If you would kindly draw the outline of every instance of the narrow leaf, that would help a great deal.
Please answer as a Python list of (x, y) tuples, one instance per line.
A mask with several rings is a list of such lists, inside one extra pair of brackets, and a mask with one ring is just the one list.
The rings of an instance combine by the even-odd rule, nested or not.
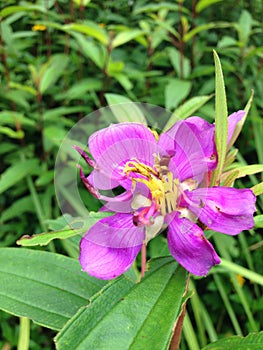
[(225, 89), (224, 81), (222, 69), (220, 61), (216, 51), (214, 51), (215, 71), (215, 140), (218, 157), (218, 163), (217, 167), (213, 173), (211, 186), (215, 185), (218, 181), (222, 172), (225, 160), (227, 147), (228, 127), (228, 116), (226, 96)]
[(31, 12), (35, 11), (46, 12), (46, 9), (43, 7), (39, 5), (28, 5), (26, 6), (9, 6), (4, 8), (0, 11), (0, 15), (1, 17), (5, 17), (15, 13), (22, 12)]
[(70, 224), (61, 230), (57, 231), (49, 232), (45, 232), (40, 234), (36, 234), (31, 236), (27, 235), (22, 236), (16, 243), (22, 246), (33, 246), (38, 245), (43, 246), (49, 244), (52, 240), (57, 239), (66, 239), (77, 235), (81, 235), (85, 233), (89, 228), (102, 218), (112, 215), (113, 214), (105, 212), (93, 213), (91, 212), (89, 217), (84, 220), (82, 219), (76, 219), (71, 221)]
[(251, 188), (251, 189), (256, 196), (263, 194), (263, 182), (260, 183), (252, 187)]
[(251, 95), (245, 107), (245, 113), (242, 119), (238, 122), (231, 138), (227, 147), (228, 150), (232, 147), (239, 135), (242, 129), (247, 117), (249, 111), (251, 107), (254, 95), (254, 91), (252, 89)]
[(53, 85), (54, 85), (64, 72), (66, 67), (67, 66), (69, 62), (69, 58), (64, 54), (58, 54), (53, 56), (50, 62), (50, 63), (45, 70), (41, 79), (40, 84), (40, 90), (42, 94), (46, 92)]
[(235, 349), (242, 350), (258, 350), (262, 347), (263, 341), (263, 331), (262, 331), (258, 333), (251, 333), (246, 336), (247, 337), (234, 336), (223, 339), (220, 340), (206, 346), (201, 350), (231, 350)]
[(61, 255), (43, 251), (32, 250), (23, 248), (0, 248), (0, 309), (17, 316), (27, 317), (44, 326), (53, 329), (59, 330), (77, 311), (81, 307), (88, 304), (88, 299), (105, 285), (105, 281), (98, 280), (81, 271), (80, 263), (75, 260)]
[(21, 161), (9, 167), (2, 175), (0, 179), (0, 193), (4, 192), (5, 191), (14, 185), (21, 180), (27, 175), (29, 174), (36, 173), (36, 169), (38, 168), (38, 161), (35, 159), (31, 159), (29, 160)]
[(109, 106), (118, 122), (138, 122), (147, 125), (147, 122), (145, 118), (143, 113), (137, 104), (133, 102), (129, 99), (128, 98), (121, 95), (106, 93), (105, 97)]
[(180, 314), (186, 285), (186, 271), (169, 257), (153, 260), (150, 265), (150, 270), (142, 281), (131, 288), (127, 288), (121, 299), (117, 282), (110, 289), (106, 289), (98, 294), (91, 301), (87, 308), (82, 308), (71, 320), (58, 335), (56, 339), (57, 349), (73, 348), (76, 350), (85, 349), (108, 349), (121, 350), (125, 349), (148, 350), (156, 349), (160, 350), (168, 348), (173, 331), (173, 327)]
[(199, 13), (201, 12), (208, 7), (218, 2), (220, 2), (223, 0), (199, 0), (196, 6), (196, 10), (198, 14)]
[(86, 35), (94, 38), (101, 42), (102, 44), (107, 45), (109, 42), (109, 38), (105, 30), (101, 28), (94, 22), (90, 21), (86, 21), (85, 24), (81, 24), (73, 23), (62, 26), (64, 30), (69, 32), (74, 31), (86, 34)]
[[(238, 178), (244, 177), (248, 175), (252, 175), (261, 172), (263, 172), (263, 165), (259, 164), (255, 164), (253, 165), (244, 166), (236, 168), (235, 168), (227, 172), (223, 173), (220, 179), (220, 180), (225, 181), (225, 179), (230, 178), (232, 177), (234, 180)], [(225, 184), (224, 182), (224, 186), (228, 186)]]
[(208, 95), (210, 96), (200, 96), (194, 97), (190, 99), (186, 102), (177, 108), (172, 114), (169, 120), (166, 124), (163, 130), (165, 131), (169, 129), (170, 127), (174, 125), (175, 122), (182, 119), (186, 119), (187, 117), (191, 116), (208, 101), (210, 100), (213, 95)]
[(144, 34), (144, 31), (137, 29), (129, 29), (122, 32), (118, 33), (115, 37), (112, 42), (112, 47), (114, 48), (118, 46), (122, 45)]

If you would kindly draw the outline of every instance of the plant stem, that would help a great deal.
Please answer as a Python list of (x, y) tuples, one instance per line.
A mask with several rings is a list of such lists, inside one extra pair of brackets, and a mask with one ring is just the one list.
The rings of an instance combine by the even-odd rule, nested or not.
[(29, 349), (30, 333), (30, 321), (28, 318), (24, 317), (20, 317), (20, 325), (18, 343), (17, 350), (27, 350)]
[(145, 243), (143, 243), (141, 251), (141, 280), (144, 277), (146, 269), (146, 248), (147, 244)]

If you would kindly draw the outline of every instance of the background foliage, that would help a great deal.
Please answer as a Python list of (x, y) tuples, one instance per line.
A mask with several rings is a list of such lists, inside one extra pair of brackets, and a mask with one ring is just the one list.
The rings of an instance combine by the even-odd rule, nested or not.
[[(263, 125), (262, 120), (263, 98), (263, 58), (262, 1), (238, 1), (202, 0), (167, 2), (138, 0), (134, 1), (42, 0), (31, 2), (10, 0), (1, 5), (0, 64), (0, 142), (1, 163), (0, 196), (1, 224), (0, 229), (1, 247), (14, 247), (21, 236), (51, 230), (63, 229), (65, 225), (56, 202), (53, 181), (53, 172), (56, 155), (62, 139), (75, 123), (90, 112), (111, 103), (122, 102), (124, 98), (166, 107), (182, 118), (196, 114), (212, 122), (215, 116), (213, 95), (215, 91), (213, 49), (219, 54), (224, 74), (229, 113), (244, 108), (254, 89), (254, 100), (243, 131), (236, 144), (241, 151), (237, 158), (240, 164), (263, 163)], [(181, 349), (198, 349), (219, 338), (235, 334), (244, 335), (262, 329), (263, 316), (262, 280), (257, 280), (253, 273), (262, 274), (262, 237), (259, 230), (251, 230), (234, 238), (226, 235), (214, 236), (215, 245), (224, 262), (205, 279), (190, 279), (190, 289), (195, 291), (188, 305)], [(1, 312), (0, 346), (4, 349), (16, 348), (19, 335), (19, 329), (23, 329), (23, 320)], [(30, 349), (52, 348), (55, 332), (31, 323)], [(48, 246), (35, 248), (64, 254), (74, 258), (78, 257), (77, 238), (73, 237), (68, 240), (52, 241)], [(167, 254), (165, 240), (161, 235), (151, 242), (148, 253), (151, 258)], [(238, 187), (251, 187), (261, 181), (260, 175), (252, 175), (238, 181)], [(258, 202), (256, 228), (263, 228), (262, 209), (262, 197)], [(98, 203), (85, 193), (89, 209), (98, 210)], [(48, 322), (44, 325), (56, 330), (61, 328)], [(246, 270), (239, 269), (238, 265), (246, 267)], [(7, 263), (2, 259), (3, 266)]]

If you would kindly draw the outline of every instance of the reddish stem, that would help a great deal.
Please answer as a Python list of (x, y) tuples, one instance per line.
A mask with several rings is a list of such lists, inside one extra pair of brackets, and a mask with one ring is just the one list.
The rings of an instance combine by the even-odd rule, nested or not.
[(146, 250), (147, 244), (145, 243), (143, 243), (141, 251), (141, 280), (144, 277), (146, 269)]

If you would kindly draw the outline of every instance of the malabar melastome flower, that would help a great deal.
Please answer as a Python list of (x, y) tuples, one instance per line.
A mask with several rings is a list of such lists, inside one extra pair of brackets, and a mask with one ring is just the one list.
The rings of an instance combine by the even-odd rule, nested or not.
[[(93, 169), (89, 176), (85, 177), (83, 170), (80, 167), (80, 177), (87, 189), (97, 198), (104, 202), (102, 210), (114, 213), (96, 222), (81, 239), (79, 260), (83, 270), (91, 275), (101, 279), (112, 279), (122, 274), (130, 268), (143, 245), (166, 228), (168, 245), (171, 255), (187, 270), (195, 275), (205, 276), (213, 266), (221, 262), (212, 245), (205, 236), (203, 230), (207, 228), (226, 234), (233, 235), (239, 234), (243, 230), (251, 229), (254, 225), (253, 214), (255, 210), (255, 196), (251, 190), (217, 186), (209, 187), (209, 179), (211, 172), (217, 166), (217, 156), (214, 139), (214, 125), (198, 117), (190, 118), (176, 122), (171, 129), (159, 135), (142, 124), (134, 122), (114, 124), (91, 135), (88, 142), (88, 147), (93, 160), (77, 146), (75, 148)], [(229, 116), (228, 142), (230, 140), (237, 123), (244, 115), (244, 111), (238, 111)], [(103, 190), (113, 191), (122, 189), (122, 193), (115, 196), (102, 195)]]

